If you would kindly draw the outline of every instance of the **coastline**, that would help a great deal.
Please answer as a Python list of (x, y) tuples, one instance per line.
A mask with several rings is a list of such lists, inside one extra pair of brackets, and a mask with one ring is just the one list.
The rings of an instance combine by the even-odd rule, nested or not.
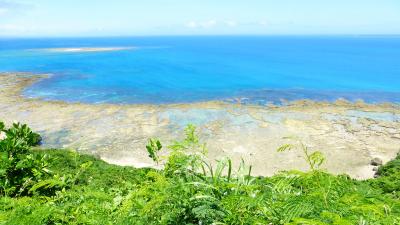
[(333, 173), (347, 173), (358, 179), (371, 178), (374, 173), (369, 163), (373, 157), (383, 158), (384, 163), (394, 158), (400, 148), (400, 129), (400, 106), (388, 103), (378, 104), (368, 104), (361, 102), (351, 103), (340, 99), (334, 103), (324, 102), (315, 102), (307, 100), (291, 102), (283, 106), (264, 106), (235, 104), (215, 101), (198, 103), (158, 105), (143, 104), (139, 105), (126, 105), (69, 103), (26, 98), (20, 96), (24, 88), (46, 77), (27, 73), (1, 73), (0, 78), (0, 106), (4, 109), (0, 113), (0, 118), (6, 122), (19, 121), (27, 123), (44, 137), (44, 148), (61, 148), (76, 149), (81, 152), (97, 155), (106, 161), (114, 164), (141, 167), (153, 166), (147, 155), (145, 145), (148, 138), (157, 136), (166, 143), (181, 136), (183, 127), (188, 123), (194, 123), (199, 127), (202, 139), (208, 143), (210, 159), (216, 159), (226, 156), (231, 157), (236, 165), (242, 157), (248, 164), (253, 165), (255, 175), (271, 175), (281, 170), (298, 169), (306, 169), (307, 167), (297, 152), (276, 153), (276, 148), (288, 141), (281, 138), (287, 136), (297, 136), (312, 149), (322, 151), (327, 157), (326, 168)]

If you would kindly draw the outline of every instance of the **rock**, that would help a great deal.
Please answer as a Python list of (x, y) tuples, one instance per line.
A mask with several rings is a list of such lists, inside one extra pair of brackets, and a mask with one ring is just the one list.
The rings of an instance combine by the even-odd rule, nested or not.
[(380, 175), (376, 174), (375, 173), (374, 178), (378, 178), (379, 176)]
[(6, 133), (2, 131), (0, 131), (0, 141), (6, 139), (7, 137)]
[(373, 158), (370, 163), (371, 165), (376, 166), (381, 166), (383, 163), (382, 159), (378, 158)]
[(374, 167), (372, 170), (376, 172), (378, 171), (378, 167)]

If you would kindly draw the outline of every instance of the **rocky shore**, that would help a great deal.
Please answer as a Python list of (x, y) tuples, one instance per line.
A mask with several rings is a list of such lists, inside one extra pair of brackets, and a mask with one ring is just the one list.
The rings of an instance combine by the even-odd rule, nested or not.
[(340, 99), (334, 103), (305, 101), (291, 102), (284, 106), (258, 106), (217, 102), (165, 105), (123, 105), (101, 104), (97, 105), (48, 101), (26, 98), (21, 95), (24, 88), (42, 79), (46, 79), (47, 75), (34, 75), (27, 73), (2, 73), (0, 79), (0, 119), (8, 123), (19, 121), (28, 124), (42, 135), (44, 148), (62, 148), (75, 149), (82, 152), (96, 155), (108, 162), (120, 165), (130, 165), (138, 167), (152, 166), (152, 162), (148, 159), (145, 147), (148, 137), (158, 137), (165, 143), (182, 136), (183, 129), (189, 122), (198, 126), (203, 140), (208, 143), (209, 155), (214, 160), (228, 155), (236, 163), (243, 158), (247, 163), (253, 165), (254, 175), (271, 175), (281, 170), (298, 169), (308, 169), (299, 152), (293, 151), (281, 153), (275, 150), (289, 141), (282, 137), (296, 136), (312, 149), (322, 151), (327, 159), (325, 166), (330, 172), (338, 174), (346, 173), (357, 179), (373, 178), (375, 172), (371, 160), (386, 162), (395, 157), (400, 148), (400, 106), (392, 104), (368, 104), (361, 102), (351, 103)]

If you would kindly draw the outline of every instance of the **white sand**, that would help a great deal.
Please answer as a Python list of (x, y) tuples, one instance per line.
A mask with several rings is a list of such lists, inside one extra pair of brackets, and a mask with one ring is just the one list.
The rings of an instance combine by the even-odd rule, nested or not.
[(90, 52), (99, 52), (116, 51), (129, 50), (136, 49), (133, 47), (81, 47), (79, 48), (54, 48), (44, 49), (47, 51), (54, 52), (67, 53), (71, 53)]

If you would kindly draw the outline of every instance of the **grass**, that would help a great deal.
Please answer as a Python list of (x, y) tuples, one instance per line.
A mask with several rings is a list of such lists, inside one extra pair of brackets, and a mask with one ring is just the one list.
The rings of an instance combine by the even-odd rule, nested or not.
[[(400, 156), (387, 164), (379, 168), (379, 178), (363, 181), (357, 181), (345, 175), (337, 176), (318, 169), (315, 165), (322, 161), (321, 156), (307, 149), (299, 149), (307, 152), (305, 157), (313, 166), (309, 172), (291, 171), (281, 172), (271, 177), (251, 177), (251, 167), (243, 163), (236, 167), (227, 159), (223, 159), (214, 167), (204, 160), (207, 149), (196, 136), (194, 127), (190, 127), (186, 130), (187, 135), (183, 140), (175, 142), (168, 148), (172, 151), (167, 159), (163, 160), (157, 154), (163, 148), (156, 138), (149, 142), (148, 148), (151, 158), (164, 165), (164, 170), (138, 169), (108, 164), (92, 156), (81, 155), (73, 151), (32, 149), (28, 152), (36, 158), (42, 158), (46, 155), (48, 175), (46, 179), (37, 180), (39, 184), (72, 179), (64, 185), (44, 186), (52, 191), (32, 192), (19, 196), (1, 196), (0, 201), (0, 224), (178, 224), (357, 224), (361, 225), (374, 224), (400, 224)], [(290, 148), (287, 146), (279, 151)]]

